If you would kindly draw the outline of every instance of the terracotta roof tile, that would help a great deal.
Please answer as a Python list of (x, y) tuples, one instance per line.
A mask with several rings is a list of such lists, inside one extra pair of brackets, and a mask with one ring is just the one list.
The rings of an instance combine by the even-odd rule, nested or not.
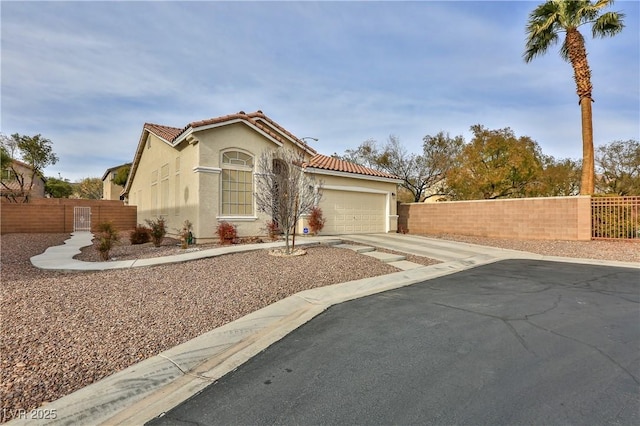
[(173, 138), (168, 140), (172, 142), (185, 132), (190, 128), (194, 129), (205, 126), (227, 122), (227, 121), (242, 120), (246, 121), (280, 142), (284, 143), (283, 138), (267, 126), (263, 125), (260, 121), (264, 121), (292, 139), (298, 144), (310, 152), (315, 154), (317, 152), (314, 149), (265, 115), (262, 111), (259, 110), (248, 114), (243, 111), (233, 114), (192, 122), (179, 131)]
[(306, 165), (308, 167), (316, 168), (320, 169), (365, 175), (370, 176), (398, 179), (397, 176), (384, 172), (365, 167), (357, 164), (320, 154), (316, 154)]
[(310, 146), (305, 142), (294, 135), (288, 131), (283, 127), (265, 115), (262, 111), (259, 110), (255, 112), (247, 115), (254, 119), (256, 118), (261, 119), (267, 122), (272, 126), (276, 128), (280, 131), (296, 141), (296, 142), (315, 154), (317, 151)]
[(315, 154), (305, 166), (319, 169), (357, 174), (369, 176), (398, 179), (395, 175), (362, 166), (346, 161), (320, 154), (306, 143), (266, 116), (261, 110), (251, 113), (246, 113), (243, 111), (233, 114), (192, 122), (183, 128), (178, 128), (149, 123), (145, 123), (144, 128), (171, 143), (175, 143), (176, 140), (188, 130), (230, 121), (241, 120), (245, 121), (269, 135), (280, 142), (285, 143), (280, 133), (290, 138), (297, 144), (305, 149), (310, 153)]
[(168, 126), (161, 125), (149, 123), (144, 123), (144, 129), (146, 129), (158, 136), (170, 142), (174, 140), (181, 132), (182, 134), (183, 129), (176, 128)]

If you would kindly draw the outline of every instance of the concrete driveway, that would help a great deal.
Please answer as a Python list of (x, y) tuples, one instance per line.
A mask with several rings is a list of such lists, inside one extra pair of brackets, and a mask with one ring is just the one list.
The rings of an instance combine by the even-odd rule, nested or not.
[(438, 278), (335, 305), (188, 400), (147, 424), (154, 425), (215, 424), (524, 424), (640, 424), (640, 277), (638, 269), (520, 259), (504, 260)]

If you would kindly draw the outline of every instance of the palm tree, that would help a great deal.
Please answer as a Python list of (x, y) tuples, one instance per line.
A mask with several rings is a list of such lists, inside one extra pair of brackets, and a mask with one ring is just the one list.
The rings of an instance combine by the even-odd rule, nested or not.
[(614, 36), (622, 30), (624, 14), (617, 12), (601, 13), (604, 8), (612, 4), (614, 0), (580, 0), (576, 1), (550, 0), (535, 8), (530, 14), (526, 29), (527, 33), (526, 51), (523, 56), (526, 63), (530, 62), (534, 57), (545, 54), (547, 49), (558, 42), (560, 33), (565, 33), (564, 40), (559, 53), (563, 59), (571, 63), (573, 68), (581, 112), (583, 148), (582, 173), (580, 195), (591, 195), (594, 191), (594, 155), (592, 113), (592, 95), (591, 72), (588, 64), (584, 38), (578, 29), (582, 25), (590, 24), (592, 28), (592, 34), (594, 38), (599, 37)]

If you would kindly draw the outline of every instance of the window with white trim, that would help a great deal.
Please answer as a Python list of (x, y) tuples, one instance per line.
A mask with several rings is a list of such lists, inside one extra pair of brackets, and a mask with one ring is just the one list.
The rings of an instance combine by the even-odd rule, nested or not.
[(253, 157), (246, 153), (239, 151), (227, 151), (222, 153), (222, 168), (221, 177), (222, 183), (221, 198), (222, 202), (221, 211), (221, 215), (232, 216), (246, 216), (253, 215), (253, 168), (254, 164)]

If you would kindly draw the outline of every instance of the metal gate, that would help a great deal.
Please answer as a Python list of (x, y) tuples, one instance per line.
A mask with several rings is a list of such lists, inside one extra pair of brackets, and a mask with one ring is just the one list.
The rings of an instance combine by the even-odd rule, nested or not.
[(74, 207), (74, 231), (91, 231), (91, 207)]
[(640, 196), (628, 196), (624, 197), (591, 197), (592, 227), (592, 239), (640, 239)]

